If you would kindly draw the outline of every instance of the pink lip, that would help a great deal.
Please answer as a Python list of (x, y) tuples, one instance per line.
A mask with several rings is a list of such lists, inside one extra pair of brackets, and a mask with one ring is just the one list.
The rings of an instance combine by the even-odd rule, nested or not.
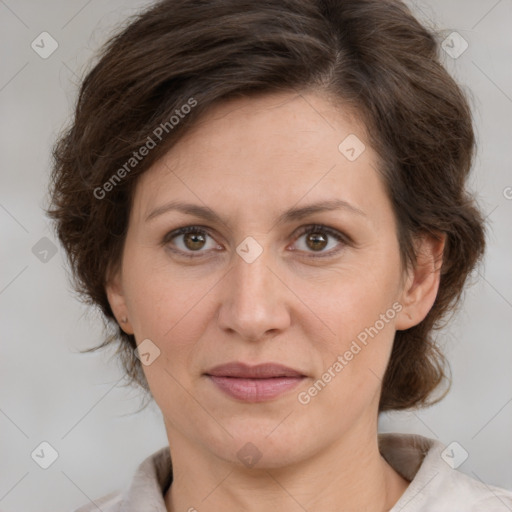
[(295, 387), (305, 377), (277, 377), (265, 379), (247, 379), (232, 377), (226, 377), (208, 376), (218, 387), (221, 390), (230, 396), (237, 399), (249, 402), (260, 402), (272, 399)]
[(278, 364), (268, 363), (252, 366), (241, 363), (233, 362), (212, 368), (206, 374), (211, 381), (222, 391), (233, 398), (249, 402), (260, 402), (272, 399), (297, 386), (305, 377), (301, 372)]

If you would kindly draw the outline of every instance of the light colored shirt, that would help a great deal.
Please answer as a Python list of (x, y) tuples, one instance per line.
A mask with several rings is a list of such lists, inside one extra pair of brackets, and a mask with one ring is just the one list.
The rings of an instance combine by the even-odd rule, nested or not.
[[(446, 447), (439, 441), (412, 434), (385, 433), (378, 435), (380, 453), (395, 470), (411, 483), (390, 512), (512, 512), (512, 492), (483, 482), (468, 476), (455, 468), (465, 456), (461, 447), (456, 445)], [(172, 481), (172, 468), (169, 446), (152, 454), (139, 465), (129, 485), (124, 489), (113, 492), (78, 509), (74, 512), (97, 512), (98, 508), (103, 512), (166, 512), (164, 496)]]

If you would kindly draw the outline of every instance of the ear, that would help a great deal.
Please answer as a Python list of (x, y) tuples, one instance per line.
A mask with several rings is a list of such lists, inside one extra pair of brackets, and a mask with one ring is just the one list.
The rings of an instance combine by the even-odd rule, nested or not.
[(108, 301), (118, 323), (124, 332), (128, 334), (134, 334), (130, 319), (122, 286), (121, 270), (119, 270), (114, 273), (111, 273), (107, 280), (105, 287)]
[(416, 239), (415, 247), (417, 260), (414, 270), (410, 268), (399, 300), (403, 307), (398, 316), (395, 324), (396, 330), (405, 330), (418, 324), (425, 318), (432, 307), (438, 292), (443, 255), (446, 239), (446, 233), (440, 233), (436, 236), (425, 234)]

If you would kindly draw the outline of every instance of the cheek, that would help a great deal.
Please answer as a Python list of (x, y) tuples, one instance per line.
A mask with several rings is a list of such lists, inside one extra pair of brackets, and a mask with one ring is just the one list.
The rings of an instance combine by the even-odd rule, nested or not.
[[(335, 303), (337, 307), (333, 308), (332, 301), (324, 306), (331, 308), (328, 315), (330, 319), (328, 325), (334, 333), (326, 344), (323, 358), (323, 368), (344, 376), (345, 384), (350, 383), (349, 388), (363, 386), (369, 377), (373, 382), (372, 371), (376, 377), (382, 377), (391, 351), (395, 332), (394, 325), (398, 303), (392, 303), (392, 297), (385, 294), (380, 295), (371, 287), (367, 288), (357, 287), (353, 289), (347, 287)], [(342, 368), (338, 365), (333, 368), (336, 362), (340, 363)]]
[(346, 286), (343, 292), (339, 294), (337, 300), (331, 300), (326, 296), (324, 305), (329, 326), (335, 334), (326, 339), (320, 339), (315, 351), (321, 355), (321, 373), (316, 376), (298, 398), (301, 406), (311, 410), (317, 410), (319, 415), (329, 409), (331, 418), (330, 425), (335, 430), (347, 427), (369, 407), (378, 401), (382, 382), (391, 352), (395, 333), (394, 322), (396, 311), (386, 294), (379, 295), (373, 287), (353, 286)]
[[(312, 280), (305, 288), (303, 285), (301, 294), (318, 316), (320, 320), (330, 328), (331, 334), (342, 340), (352, 339), (365, 329), (372, 326), (390, 309), (387, 320), (393, 320), (395, 315), (392, 306), (397, 297), (399, 275), (398, 262), (394, 254), (385, 255), (381, 254), (380, 259), (363, 257), (359, 258), (350, 265), (338, 271), (327, 274), (321, 279)], [(380, 330), (384, 330), (382, 326), (379, 321)], [(390, 322), (385, 322), (387, 327)]]
[(163, 342), (177, 330), (181, 324), (190, 322), (190, 314), (197, 314), (201, 307), (201, 297), (209, 287), (208, 282), (212, 277), (198, 281), (198, 277), (192, 272), (186, 271), (178, 275), (162, 254), (155, 255), (154, 249), (147, 249), (135, 246), (133, 251), (127, 250), (123, 265), (123, 272), (125, 296), (136, 339), (149, 338)]
[(214, 284), (198, 283), (197, 279), (185, 279), (170, 273), (168, 267), (158, 267), (128, 258), (125, 275), (127, 286), (128, 307), (137, 343), (149, 339), (158, 348), (154, 349), (157, 355), (152, 363), (142, 367), (150, 388), (152, 395), (164, 414), (168, 414), (167, 420), (173, 425), (176, 419), (172, 415), (172, 411), (179, 410), (181, 414), (190, 409), (190, 414), (194, 413), (189, 394), (184, 390), (190, 388), (190, 367), (197, 357), (197, 340), (201, 338), (205, 323), (211, 313), (209, 299), (204, 293)]
[(179, 402), (182, 391), (177, 382), (184, 384), (190, 380), (189, 373), (200, 358), (201, 344), (197, 342), (204, 337), (204, 332), (214, 316), (214, 304), (212, 299), (215, 295), (215, 286), (222, 286), (217, 275), (198, 275), (192, 270), (178, 274), (167, 264), (156, 264), (148, 257), (134, 256), (126, 257), (126, 264), (123, 272), (126, 284), (125, 289), (128, 309), (136, 340), (138, 344), (147, 339), (156, 345), (158, 357), (152, 365), (142, 366), (153, 395), (157, 401), (163, 389), (165, 394)]
[(334, 384), (329, 386), (348, 400), (359, 399), (364, 389), (371, 394), (377, 389), (384, 374), (391, 351), (395, 333), (395, 319), (402, 306), (396, 301), (397, 295), (399, 272), (398, 258), (395, 252), (382, 250), (377, 258), (373, 257), (371, 263), (362, 258), (349, 268), (324, 280), (321, 287), (316, 283), (304, 292), (321, 321), (329, 327), (330, 336), (322, 337), (322, 365), (325, 371), (325, 380), (331, 379)]

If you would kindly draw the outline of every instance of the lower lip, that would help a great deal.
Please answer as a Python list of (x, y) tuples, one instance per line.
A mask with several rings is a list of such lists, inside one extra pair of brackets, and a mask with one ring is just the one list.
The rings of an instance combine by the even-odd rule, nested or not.
[(215, 376), (208, 375), (209, 379), (222, 391), (233, 398), (248, 402), (261, 402), (273, 399), (286, 392), (296, 387), (305, 377), (281, 377), (261, 379), (239, 378)]

